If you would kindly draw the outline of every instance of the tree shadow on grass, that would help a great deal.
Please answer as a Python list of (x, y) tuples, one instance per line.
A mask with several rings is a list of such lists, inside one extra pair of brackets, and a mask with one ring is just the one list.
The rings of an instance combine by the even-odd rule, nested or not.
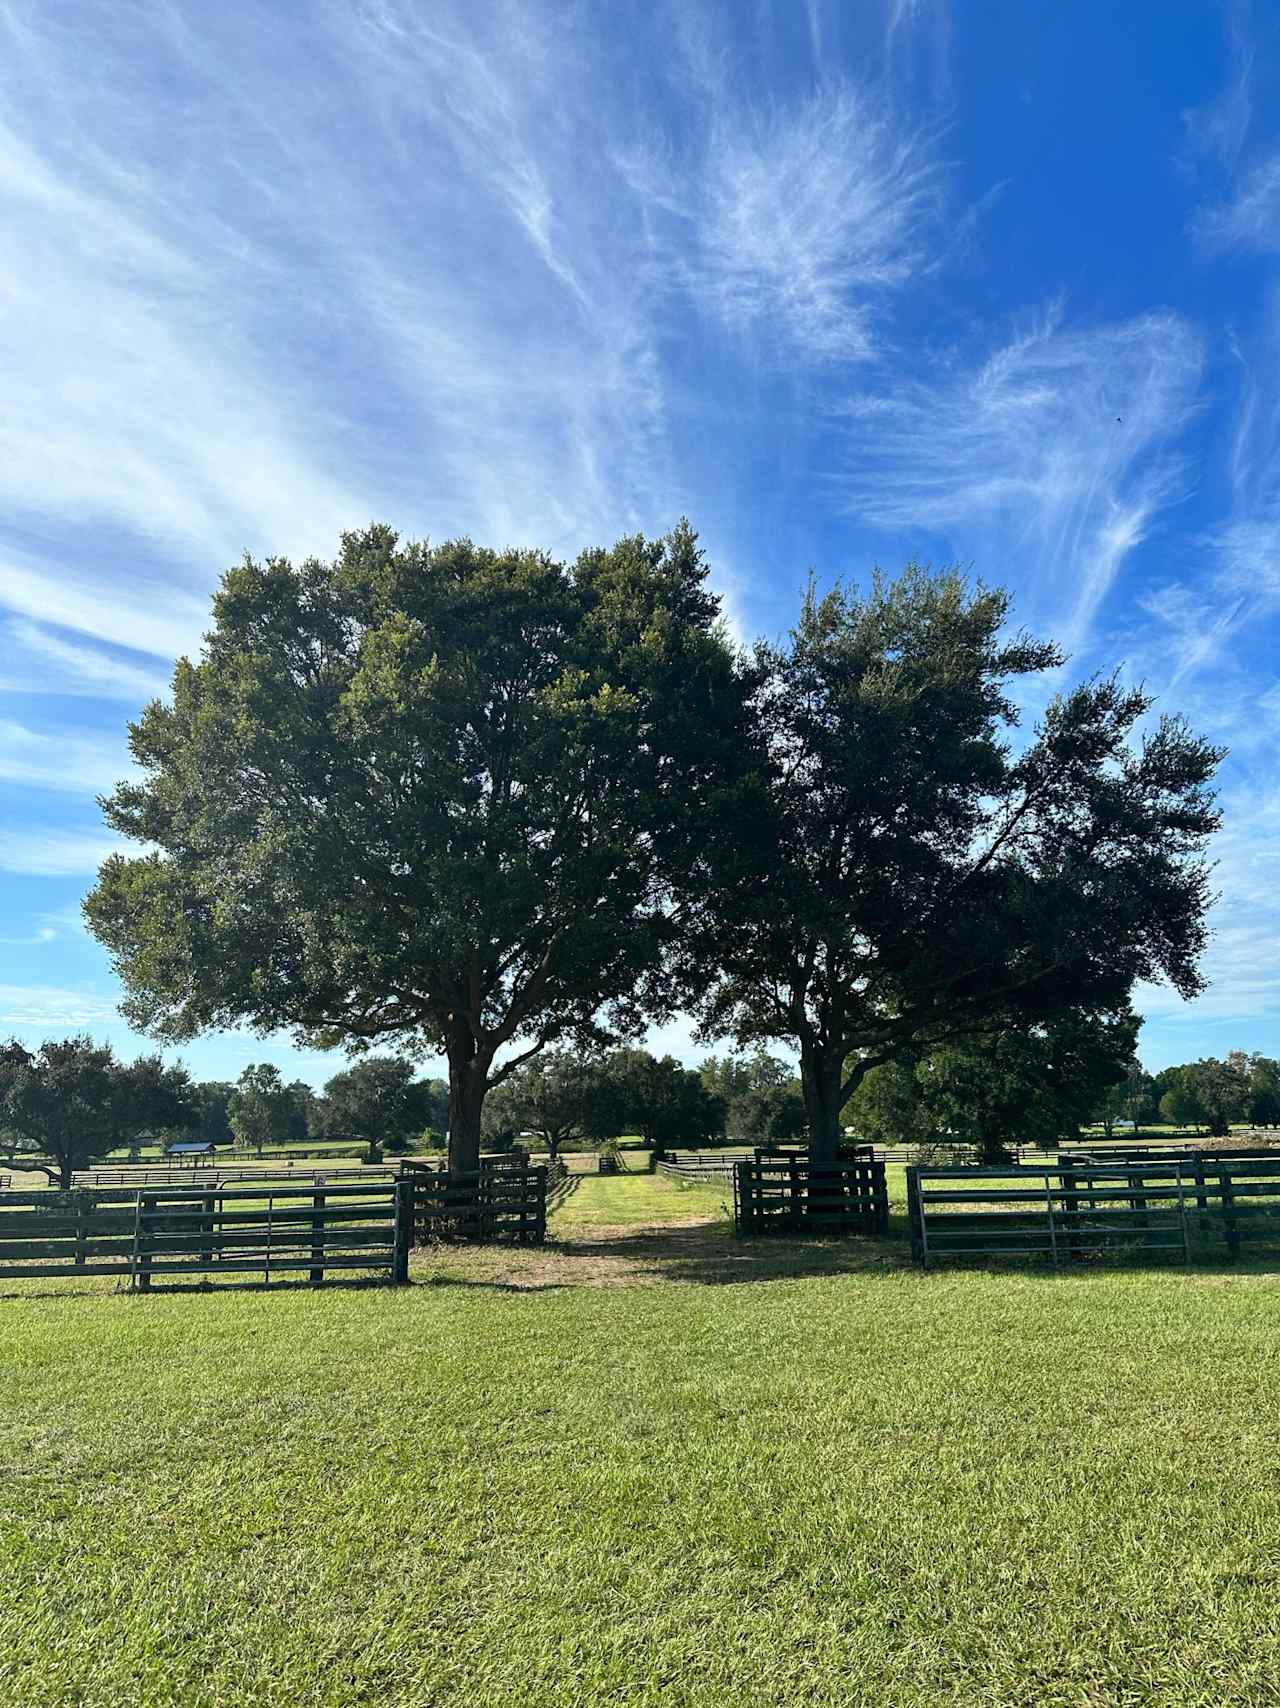
[(814, 1277), (885, 1273), (912, 1267), (906, 1239), (853, 1237), (848, 1239), (771, 1237), (746, 1240), (735, 1239), (730, 1222), (719, 1219), (672, 1224), (615, 1226), (577, 1232), (536, 1247), (436, 1250), (426, 1258), (438, 1266), (433, 1274), (418, 1277), (426, 1286), (484, 1288), (504, 1292), (539, 1292), (608, 1287), (641, 1287), (675, 1283), (715, 1286)]

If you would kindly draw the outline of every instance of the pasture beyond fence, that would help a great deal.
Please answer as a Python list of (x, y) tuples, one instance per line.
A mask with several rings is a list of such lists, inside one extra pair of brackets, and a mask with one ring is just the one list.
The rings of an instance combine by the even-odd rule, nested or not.
[(1055, 1168), (907, 1169), (908, 1209), (913, 1255), (926, 1267), (942, 1259), (1011, 1258), (1047, 1261), (1057, 1267), (1105, 1258), (1144, 1257), (1149, 1254), (1184, 1263), (1242, 1254), (1280, 1244), (1280, 1152), (1217, 1152), (1146, 1158), (1127, 1164), (1083, 1156), (1060, 1159)]
[(882, 1235), (887, 1232), (889, 1208), (885, 1164), (869, 1154), (828, 1163), (813, 1163), (802, 1153), (775, 1156), (759, 1153), (738, 1163), (734, 1175), (735, 1230), (740, 1236), (813, 1234), (832, 1235)]

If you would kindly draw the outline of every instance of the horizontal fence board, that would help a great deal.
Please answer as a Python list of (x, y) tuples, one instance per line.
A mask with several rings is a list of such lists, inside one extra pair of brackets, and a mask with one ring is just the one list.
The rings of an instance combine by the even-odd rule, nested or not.
[(1153, 1252), (1181, 1252), (1185, 1260), (1213, 1251), (1234, 1255), (1241, 1247), (1280, 1242), (1280, 1158), (1273, 1155), (1227, 1158), (1187, 1153), (1123, 1164), (1074, 1154), (1050, 1168), (1034, 1171), (1034, 1184), (1025, 1169), (956, 1170), (918, 1167), (908, 1170), (909, 1215), (914, 1255), (927, 1265), (931, 1258), (1001, 1255), (1049, 1256), (1058, 1265), (1085, 1258)]

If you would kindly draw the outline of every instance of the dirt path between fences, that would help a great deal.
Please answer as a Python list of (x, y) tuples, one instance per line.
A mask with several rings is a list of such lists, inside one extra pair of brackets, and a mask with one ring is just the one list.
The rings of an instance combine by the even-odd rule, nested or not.
[(411, 1265), (411, 1279), (418, 1284), (483, 1286), (517, 1292), (566, 1288), (649, 1287), (673, 1282), (723, 1284), (896, 1269), (910, 1264), (902, 1241), (844, 1240), (737, 1239), (723, 1218), (693, 1217), (656, 1224), (598, 1225), (574, 1229), (557, 1238), (553, 1232), (544, 1246), (490, 1246), (482, 1248), (440, 1244), (416, 1250)]

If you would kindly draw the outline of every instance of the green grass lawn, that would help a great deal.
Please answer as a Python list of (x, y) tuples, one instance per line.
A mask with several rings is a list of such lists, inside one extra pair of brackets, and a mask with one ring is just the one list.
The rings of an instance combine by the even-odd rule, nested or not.
[(1264, 1273), (912, 1271), (896, 1243), (737, 1243), (717, 1219), (723, 1191), (630, 1176), (582, 1180), (553, 1223), (558, 1243), (537, 1254), (423, 1252), (411, 1287), (113, 1293), (106, 1284), (0, 1283), (0, 1701), (10, 1708), (440, 1705), (874, 1705), (885, 1708), (1271, 1704), (1280, 1696), (1280, 1504), (1273, 1473), (1280, 1402), (1280, 1280)]

